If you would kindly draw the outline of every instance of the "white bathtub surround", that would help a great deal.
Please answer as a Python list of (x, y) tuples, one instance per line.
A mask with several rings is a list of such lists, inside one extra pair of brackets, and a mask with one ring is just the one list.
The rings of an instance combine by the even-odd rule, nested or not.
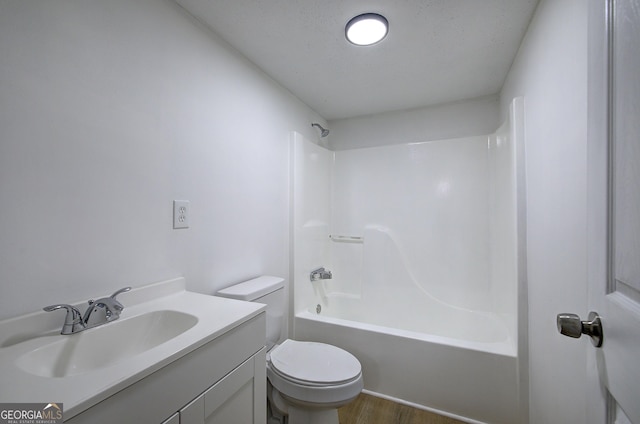
[[(516, 160), (520, 154), (516, 135), (521, 133), (522, 99), (514, 101), (512, 118), (492, 135), (330, 152), (295, 135), (293, 142), (294, 290), (295, 308), (294, 337), (322, 341), (350, 350), (363, 362), (366, 390), (470, 419), (491, 422), (516, 422), (519, 418), (519, 349), (524, 342), (518, 328), (526, 326), (526, 321), (519, 318), (518, 293), (522, 294), (519, 277), (518, 196)], [(309, 283), (309, 272), (320, 265), (332, 271), (333, 279)]]

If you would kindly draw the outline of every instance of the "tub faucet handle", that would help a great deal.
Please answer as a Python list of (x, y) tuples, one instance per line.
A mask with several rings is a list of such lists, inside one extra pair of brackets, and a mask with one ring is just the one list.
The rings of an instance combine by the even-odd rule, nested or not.
[(327, 279), (332, 279), (332, 275), (331, 271), (327, 270), (323, 267), (321, 267), (310, 272), (310, 281), (317, 281)]

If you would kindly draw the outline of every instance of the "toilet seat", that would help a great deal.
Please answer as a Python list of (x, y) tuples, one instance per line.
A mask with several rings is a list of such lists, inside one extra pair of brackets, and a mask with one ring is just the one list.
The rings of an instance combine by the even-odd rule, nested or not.
[(337, 347), (322, 343), (287, 340), (275, 347), (270, 352), (267, 363), (267, 376), (274, 387), (284, 396), (292, 400), (311, 403), (331, 403), (347, 401), (354, 398), (361, 392), (363, 385), (360, 362), (352, 354)]
[(340, 385), (358, 378), (361, 373), (361, 364), (352, 354), (335, 346), (316, 342), (302, 342), (288, 339), (270, 351), (270, 360), (274, 371), (283, 377), (304, 385), (319, 386)]

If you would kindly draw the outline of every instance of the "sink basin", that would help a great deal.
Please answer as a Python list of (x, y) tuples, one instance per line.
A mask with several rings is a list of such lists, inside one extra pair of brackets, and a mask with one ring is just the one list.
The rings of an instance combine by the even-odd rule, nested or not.
[(195, 325), (199, 321), (196, 316), (182, 312), (170, 310), (158, 310), (145, 313), (131, 318), (123, 319), (72, 335), (56, 336), (57, 340), (25, 353), (16, 359), (16, 365), (24, 371), (37, 376), (59, 378), (77, 375), (109, 366), (149, 350), (180, 335)]

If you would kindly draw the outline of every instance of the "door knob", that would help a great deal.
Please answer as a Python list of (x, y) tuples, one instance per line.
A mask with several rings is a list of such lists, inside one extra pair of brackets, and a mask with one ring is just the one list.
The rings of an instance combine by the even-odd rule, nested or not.
[(592, 343), (595, 347), (601, 347), (603, 342), (603, 333), (601, 320), (598, 314), (592, 311), (589, 314), (587, 321), (582, 321), (577, 314), (563, 313), (557, 315), (557, 326), (560, 333), (566, 336), (574, 338), (580, 338), (582, 334), (590, 335)]

